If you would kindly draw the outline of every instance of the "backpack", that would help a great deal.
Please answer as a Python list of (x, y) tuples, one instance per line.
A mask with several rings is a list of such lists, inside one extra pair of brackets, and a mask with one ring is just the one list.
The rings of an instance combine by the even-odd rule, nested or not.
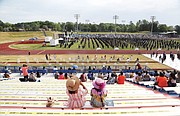
[(100, 91), (100, 94), (96, 95), (92, 95), (90, 102), (91, 106), (96, 107), (104, 107), (106, 103), (105, 98), (102, 94), (102, 90), (94, 88), (91, 90), (91, 94), (93, 89), (95, 90), (99, 93)]

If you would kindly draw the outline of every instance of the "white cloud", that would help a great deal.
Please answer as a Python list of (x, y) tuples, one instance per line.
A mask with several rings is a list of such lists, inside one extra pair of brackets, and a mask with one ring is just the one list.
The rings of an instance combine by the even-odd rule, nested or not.
[[(86, 19), (88, 19), (92, 22), (113, 22), (113, 15), (119, 15), (120, 19), (119, 18), (119, 23), (121, 23), (121, 20), (126, 20), (126, 22), (132, 21), (136, 21), (140, 19), (145, 19), (150, 20), (150, 15), (155, 15), (160, 22), (166, 23), (171, 25), (180, 24), (179, 19), (180, 21), (180, 14), (179, 7), (180, 9), (180, 4), (179, 0), (24, 0), (4, 0), (2, 3), (0, 0), (0, 19), (6, 22), (16, 22), (36, 20), (48, 20), (57, 22), (62, 21), (75, 21), (74, 14), (79, 13), (80, 15), (80, 21), (84, 23)], [(7, 18), (10, 17), (12, 18)]]

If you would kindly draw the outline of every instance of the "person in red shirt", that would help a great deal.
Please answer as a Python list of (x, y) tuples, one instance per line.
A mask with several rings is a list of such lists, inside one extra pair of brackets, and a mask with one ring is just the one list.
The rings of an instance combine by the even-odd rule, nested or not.
[(24, 81), (28, 81), (28, 66), (25, 64), (23, 64), (22, 71), (24, 77)]
[(158, 86), (161, 87), (167, 87), (168, 86), (167, 81), (167, 79), (161, 71), (160, 74), (157, 78), (156, 81)]
[(120, 72), (119, 77), (118, 75), (117, 83), (120, 84), (124, 84), (125, 79), (125, 75), (124, 77), (123, 72)]
[(64, 78), (64, 76), (62, 72), (60, 72), (60, 74), (58, 78), (58, 80), (63, 80)]

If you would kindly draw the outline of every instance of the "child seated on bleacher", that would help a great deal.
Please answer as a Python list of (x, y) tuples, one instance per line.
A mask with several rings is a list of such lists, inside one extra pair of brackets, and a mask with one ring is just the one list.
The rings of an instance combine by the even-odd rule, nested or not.
[(106, 99), (105, 99), (107, 95), (107, 90), (105, 89), (105, 85), (106, 85), (105, 81), (100, 78), (96, 78), (98, 79), (94, 80), (92, 84), (93, 84), (94, 88), (91, 89), (91, 95), (90, 93), (91, 97), (91, 101), (90, 102), (91, 106), (96, 107), (104, 107), (106, 104)]

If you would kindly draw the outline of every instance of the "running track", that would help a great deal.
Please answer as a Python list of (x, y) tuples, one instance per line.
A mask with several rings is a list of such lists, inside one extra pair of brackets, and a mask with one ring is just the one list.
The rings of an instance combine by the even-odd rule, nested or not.
[[(27, 55), (29, 51), (32, 54), (149, 54), (153, 52), (149, 50), (148, 51), (146, 50), (115, 50), (117, 51), (113, 50), (21, 50), (15, 49), (8, 47), (12, 44), (18, 44), (22, 42), (8, 42), (10, 43), (6, 43), (0, 44), (0, 55)], [(171, 50), (172, 52), (176, 54), (178, 52), (175, 50)], [(163, 53), (164, 51), (164, 50), (160, 50), (162, 51), (158, 51), (158, 53)], [(170, 53), (170, 51), (166, 50), (165, 51), (168, 54)]]

